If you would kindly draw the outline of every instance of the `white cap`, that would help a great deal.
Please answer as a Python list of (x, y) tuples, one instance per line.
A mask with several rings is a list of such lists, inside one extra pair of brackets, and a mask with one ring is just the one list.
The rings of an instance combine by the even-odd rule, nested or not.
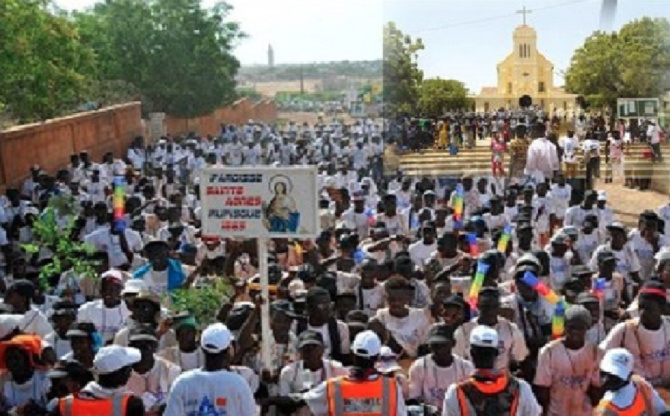
[(484, 325), (480, 325), (475, 327), (472, 331), (470, 335), (470, 345), (473, 346), (485, 347), (494, 348), (498, 348), (498, 335), (496, 330), (490, 327)]
[(397, 355), (392, 351), (390, 347), (386, 346), (382, 346), (381, 351), (380, 349), (379, 359), (375, 365), (378, 371), (385, 373), (393, 372), (402, 370), (402, 369), (397, 362)]
[(600, 364), (600, 370), (606, 373), (611, 374), (620, 378), (627, 381), (633, 370), (634, 364), (634, 358), (628, 350), (624, 348), (614, 348), (607, 351)]
[(123, 290), (121, 291), (121, 295), (132, 294), (138, 294), (144, 290), (144, 281), (141, 279), (131, 279), (126, 281)]
[(125, 367), (133, 365), (141, 360), (141, 353), (138, 349), (130, 347), (125, 347), (117, 345), (111, 345), (109, 346), (103, 347), (97, 352), (93, 361), (93, 365), (94, 369), (97, 374), (108, 374), (119, 370)]
[(125, 281), (125, 279), (122, 271), (113, 269), (105, 272), (101, 275), (101, 279), (103, 280), (108, 279), (117, 283), (121, 285), (123, 285)]
[(376, 333), (370, 330), (366, 330), (357, 334), (353, 342), (352, 349), (351, 347), (353, 353), (358, 356), (368, 358), (377, 356), (380, 354), (382, 345), (380, 339)]
[(18, 328), (23, 318), (23, 315), (11, 314), (4, 314), (0, 316), (0, 339), (4, 338), (11, 333), (17, 328)]
[(292, 298), (295, 298), (298, 293), (301, 293), (305, 291), (305, 287), (304, 282), (300, 279), (294, 279), (289, 283), (288, 287), (289, 293)]
[(217, 354), (225, 350), (230, 346), (232, 339), (232, 335), (227, 326), (221, 323), (217, 323), (210, 325), (202, 332), (201, 339), (201, 348), (205, 351), (213, 354)]
[(606, 191), (599, 191), (597, 196), (597, 200), (600, 201), (606, 201), (608, 200), (608, 196)]

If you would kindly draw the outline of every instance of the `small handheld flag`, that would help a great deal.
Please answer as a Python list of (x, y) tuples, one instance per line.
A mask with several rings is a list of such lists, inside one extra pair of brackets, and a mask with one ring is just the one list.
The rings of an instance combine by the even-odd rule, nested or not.
[(566, 305), (564, 300), (560, 300), (556, 305), (552, 319), (552, 339), (557, 339), (563, 336), (565, 331), (565, 315)]
[(477, 309), (477, 300), (479, 292), (482, 288), (483, 282), (490, 265), (486, 263), (479, 262), (477, 266), (477, 270), (473, 281), (471, 285), (469, 294), (468, 298), (468, 302), (473, 310)]
[(367, 209), (366, 207), (365, 213), (367, 221), (368, 226), (373, 226), (376, 221), (374, 213), (372, 209), (368, 207)]
[(606, 287), (606, 279), (604, 278), (597, 278), (593, 280), (592, 291), (592, 293), (598, 297), (599, 299), (603, 299), (605, 287)]
[(479, 254), (479, 246), (478, 246), (476, 233), (472, 232), (467, 234), (468, 244), (469, 244), (470, 254), (472, 258), (477, 258)]
[(116, 176), (113, 180), (113, 223), (114, 227), (117, 232), (122, 232), (126, 229), (125, 214), (125, 206), (126, 184), (124, 176)]
[(526, 271), (522, 279), (522, 281), (532, 288), (537, 291), (539, 295), (549, 302), (555, 304), (559, 302), (560, 298), (553, 290), (548, 287), (544, 283), (539, 281), (535, 275), (531, 271)]
[(511, 236), (511, 226), (508, 224), (506, 224), (503, 230), (503, 232), (498, 242), (498, 246), (497, 247), (498, 251), (499, 251), (504, 254), (506, 252), (507, 246), (510, 240)]
[(464, 190), (462, 184), (458, 184), (456, 188), (456, 196), (454, 200), (453, 208), (454, 214), (454, 229), (460, 229), (462, 225), (462, 221), (464, 205)]

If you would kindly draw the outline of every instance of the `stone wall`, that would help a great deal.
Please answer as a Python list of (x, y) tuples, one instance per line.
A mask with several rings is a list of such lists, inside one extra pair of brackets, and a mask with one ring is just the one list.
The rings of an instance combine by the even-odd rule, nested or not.
[(38, 164), (48, 172), (53, 173), (67, 165), (71, 154), (85, 150), (90, 153), (93, 161), (99, 161), (104, 153), (112, 151), (115, 157), (122, 157), (135, 136), (142, 134), (141, 109), (141, 102), (131, 102), (94, 111), (82, 113), (38, 123), (13, 127), (0, 133), (0, 190), (10, 186), (18, 186), (29, 174), (31, 165)]
[(221, 108), (208, 115), (199, 117), (186, 119), (170, 117), (165, 117), (165, 123), (167, 134), (174, 135), (178, 135), (183, 133), (194, 132), (201, 135), (216, 135), (220, 133), (221, 123), (228, 124), (241, 124), (245, 123), (249, 120), (261, 121), (269, 123), (274, 122), (277, 117), (277, 108), (275, 102), (271, 100), (265, 100), (254, 104), (251, 100), (245, 98), (235, 102), (229, 106)]

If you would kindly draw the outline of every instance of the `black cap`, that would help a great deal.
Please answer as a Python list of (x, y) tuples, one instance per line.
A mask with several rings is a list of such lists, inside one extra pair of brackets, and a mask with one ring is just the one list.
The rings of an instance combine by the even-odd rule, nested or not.
[(599, 298), (595, 295), (591, 293), (587, 292), (582, 292), (577, 296), (576, 303), (582, 305), (592, 303), (598, 303), (599, 305), (600, 301)]
[(622, 222), (616, 221), (606, 226), (607, 229), (611, 231), (614, 230), (619, 230), (625, 233), (626, 232), (626, 228), (624, 224)]
[(461, 308), (465, 308), (465, 303), (464, 299), (460, 296), (456, 294), (452, 294), (443, 300), (443, 303), (442, 303), (444, 307), (451, 306), (457, 306)]
[(59, 300), (53, 304), (53, 309), (52, 316), (76, 316), (78, 308), (76, 304), (69, 300)]
[(71, 359), (66, 361), (58, 361), (55, 365), (46, 375), (51, 379), (60, 379), (68, 377), (77, 378), (85, 376), (89, 371), (80, 363)]
[(578, 277), (589, 276), (593, 275), (593, 271), (587, 266), (583, 265), (577, 265), (572, 267), (571, 271), (571, 275), (575, 277)]
[(452, 326), (442, 323), (437, 323), (432, 325), (429, 331), (428, 338), (428, 343), (430, 344), (445, 343), (453, 341), (453, 335), (454, 329)]
[(91, 337), (94, 332), (95, 334), (96, 329), (93, 323), (87, 322), (76, 322), (69, 328), (66, 334), (66, 338), (81, 337)]
[(140, 341), (149, 341), (158, 343), (158, 339), (155, 329), (151, 325), (144, 324), (133, 327), (130, 331), (128, 339), (129, 343)]
[(609, 261), (613, 261), (617, 260), (613, 252), (609, 250), (603, 250), (597, 253), (597, 261), (599, 264), (602, 263)]
[(297, 344), (297, 348), (300, 349), (308, 345), (317, 345), (322, 346), (324, 345), (323, 338), (321, 334), (315, 331), (310, 330), (306, 330), (300, 334), (298, 338)]

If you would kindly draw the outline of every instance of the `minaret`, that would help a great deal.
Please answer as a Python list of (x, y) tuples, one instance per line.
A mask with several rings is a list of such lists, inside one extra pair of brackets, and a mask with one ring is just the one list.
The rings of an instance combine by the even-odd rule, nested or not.
[(271, 44), (269, 44), (268, 49), (267, 56), (268, 54), (268, 66), (269, 68), (273, 68), (274, 66), (274, 52)]

